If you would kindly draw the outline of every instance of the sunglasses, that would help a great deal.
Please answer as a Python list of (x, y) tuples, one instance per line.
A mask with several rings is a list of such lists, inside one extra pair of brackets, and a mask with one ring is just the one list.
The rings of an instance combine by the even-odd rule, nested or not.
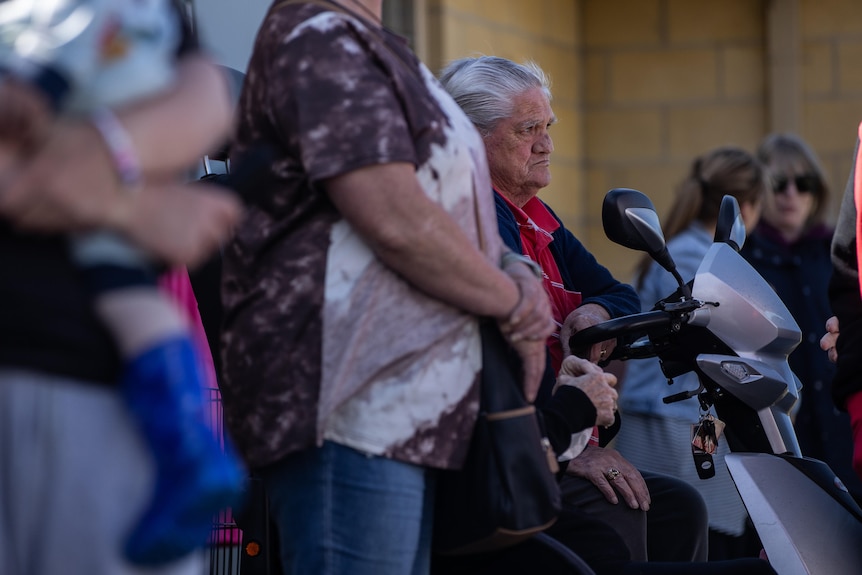
[(816, 191), (820, 188), (820, 180), (816, 175), (804, 175), (796, 176), (789, 180), (786, 176), (776, 177), (773, 181), (773, 188), (776, 193), (786, 193), (789, 187), (791, 180), (799, 193), (812, 193)]

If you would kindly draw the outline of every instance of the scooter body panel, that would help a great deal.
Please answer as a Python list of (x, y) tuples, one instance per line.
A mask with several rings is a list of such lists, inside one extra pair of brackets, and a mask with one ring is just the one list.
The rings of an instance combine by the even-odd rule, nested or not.
[(806, 459), (796, 466), (780, 456), (757, 453), (733, 453), (726, 456), (726, 464), (763, 544), (771, 565), (779, 575), (832, 575), (858, 573), (862, 572), (862, 524), (857, 513), (848, 511), (847, 493), (839, 487), (840, 481), (824, 488), (800, 468), (810, 467), (814, 476), (832, 473), (825, 464), (816, 460)]

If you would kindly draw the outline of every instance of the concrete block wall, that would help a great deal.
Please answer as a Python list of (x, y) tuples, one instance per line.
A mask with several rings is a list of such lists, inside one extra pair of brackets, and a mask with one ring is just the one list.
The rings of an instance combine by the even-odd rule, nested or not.
[(764, 55), (764, 3), (754, 0), (585, 0), (581, 1), (582, 21), (585, 27), (583, 53), (586, 60), (584, 82), (586, 209), (579, 235), (601, 262), (605, 262), (620, 279), (629, 279), (637, 256), (605, 239), (600, 220), (600, 202), (607, 190), (616, 187), (635, 187), (650, 196), (661, 216), (667, 212), (675, 185), (686, 175), (694, 156), (719, 145), (731, 144), (753, 149), (766, 129)]
[(801, 84), (802, 97), (800, 131), (818, 154), (826, 170), (834, 201), (830, 204), (830, 213), (835, 214), (848, 177), (857, 128), (862, 118), (862, 3), (852, 0), (800, 0)]

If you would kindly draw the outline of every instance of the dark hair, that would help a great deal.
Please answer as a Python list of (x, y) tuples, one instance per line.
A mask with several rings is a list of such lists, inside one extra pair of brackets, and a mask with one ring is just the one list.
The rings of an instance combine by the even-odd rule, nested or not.
[(806, 227), (821, 221), (829, 196), (829, 190), (824, 178), (824, 173), (817, 157), (813, 150), (798, 135), (787, 133), (775, 133), (765, 137), (758, 148), (757, 155), (759, 159), (764, 165), (773, 183), (778, 176), (799, 176), (803, 175), (814, 176), (815, 185), (812, 192), (815, 201), (815, 205), (808, 219)]
[[(692, 164), (689, 174), (677, 187), (674, 201), (667, 216), (663, 220), (663, 232), (668, 242), (696, 221), (711, 225), (716, 222), (722, 198), (727, 194), (736, 198), (739, 204), (761, 202), (769, 186), (764, 166), (754, 155), (741, 148), (733, 146), (724, 146), (712, 150), (696, 158)], [(641, 259), (636, 269), (636, 283), (639, 287), (652, 261), (648, 256)]]

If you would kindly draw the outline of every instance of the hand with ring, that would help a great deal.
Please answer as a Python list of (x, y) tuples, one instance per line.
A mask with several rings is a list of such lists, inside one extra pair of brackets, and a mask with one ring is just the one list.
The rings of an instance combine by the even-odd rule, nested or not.
[[(570, 337), (579, 331), (611, 319), (609, 312), (603, 307), (594, 303), (587, 303), (577, 308), (568, 315), (564, 321), (560, 331), (560, 339), (563, 349), (564, 357), (573, 354), (568, 344)], [(616, 338), (593, 344), (584, 357), (594, 363), (606, 360), (612, 353), (616, 345)]]
[(587, 446), (585, 450), (571, 461), (567, 468), (566, 473), (587, 479), (594, 484), (611, 504), (619, 504), (619, 498), (623, 499), (630, 508), (646, 511), (650, 508), (651, 500), (648, 488), (640, 472), (618, 452), (614, 449), (595, 446)]

